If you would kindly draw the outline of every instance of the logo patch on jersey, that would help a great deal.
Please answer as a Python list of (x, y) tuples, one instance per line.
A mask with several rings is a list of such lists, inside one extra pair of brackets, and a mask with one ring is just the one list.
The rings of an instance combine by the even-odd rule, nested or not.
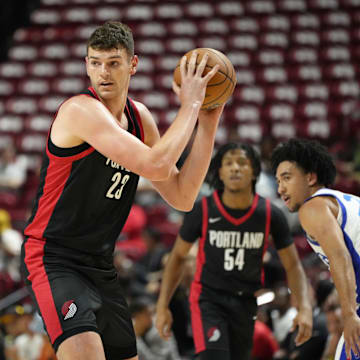
[(209, 223), (213, 223), (217, 222), (221, 220), (221, 217), (217, 217), (215, 218), (209, 218)]
[(215, 342), (219, 340), (221, 336), (221, 334), (220, 330), (216, 327), (211, 327), (207, 332), (208, 341), (211, 342)]
[(66, 302), (63, 305), (61, 310), (63, 315), (64, 315), (64, 320), (66, 320), (72, 318), (75, 314), (77, 310), (77, 307), (74, 301), (75, 300), (70, 300)]

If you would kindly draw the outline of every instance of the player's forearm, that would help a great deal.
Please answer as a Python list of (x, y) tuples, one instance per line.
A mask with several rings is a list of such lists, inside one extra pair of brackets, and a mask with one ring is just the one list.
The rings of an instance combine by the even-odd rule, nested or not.
[(165, 175), (163, 179), (167, 178), (170, 175), (171, 171), (183, 152), (191, 136), (195, 126), (201, 104), (198, 102), (194, 102), (194, 103), (182, 105), (174, 121), (157, 143), (152, 147), (149, 161), (154, 164), (159, 168), (164, 170)]
[(309, 299), (309, 293), (307, 280), (303, 269), (300, 265), (296, 265), (287, 271), (287, 277), (288, 285), (298, 304), (297, 304), (299, 309), (305, 309), (312, 310), (312, 306)]
[(178, 175), (178, 192), (182, 197), (182, 203), (188, 203), (191, 209), (196, 199), (205, 177), (211, 160), (211, 156), (213, 151), (216, 131), (218, 122), (210, 124), (199, 123), (193, 144), (190, 152)]
[(165, 267), (162, 279), (160, 293), (157, 303), (157, 308), (167, 308), (174, 293), (179, 284), (182, 277), (185, 259), (182, 259), (172, 253), (171, 253)]
[(336, 259), (329, 258), (330, 264), (330, 271), (337, 291), (339, 296), (339, 300), (342, 311), (344, 318), (348, 316), (353, 316), (356, 312), (357, 305), (356, 302), (356, 286), (355, 275), (353, 269), (353, 265), (350, 256), (347, 254), (341, 254), (337, 253)]

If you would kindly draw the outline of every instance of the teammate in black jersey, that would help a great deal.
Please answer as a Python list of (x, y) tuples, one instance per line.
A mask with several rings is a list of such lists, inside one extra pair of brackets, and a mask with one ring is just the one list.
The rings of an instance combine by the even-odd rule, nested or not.
[(191, 288), (190, 297), (191, 320), (196, 351), (200, 360), (246, 360), (250, 358), (254, 326), (257, 310), (257, 305), (254, 293), (262, 286), (262, 262), (269, 236), (271, 235), (287, 274), (288, 284), (298, 303), (298, 314), (294, 321), (294, 327), (298, 325), (297, 346), (310, 339), (312, 328), (312, 312), (305, 275), (290, 235), (289, 227), (282, 212), (268, 201), (255, 193), (255, 184), (260, 172), (260, 159), (251, 146), (233, 143), (229, 143), (221, 147), (211, 162), (207, 178), (207, 182), (215, 189), (211, 196), (205, 197), (195, 205), (193, 210), (185, 215), (183, 224), (165, 267), (157, 308), (157, 319), (156, 324), (161, 336), (167, 338), (170, 332), (172, 317), (168, 304), (180, 280), (182, 267), (189, 251), (195, 241), (199, 239), (196, 271)]
[[(198, 59), (195, 51), (187, 66), (185, 56), (181, 61), (182, 88), (174, 85), (174, 90), (179, 97), (181, 105), (173, 123), (161, 138), (154, 120), (148, 109), (141, 103), (133, 101), (127, 96), (130, 79), (136, 72), (138, 58), (134, 53), (134, 43), (131, 31), (127, 26), (118, 22), (108, 22), (94, 31), (87, 44), (86, 68), (92, 85), (86, 93), (71, 97), (60, 106), (50, 130), (41, 171), (41, 180), (33, 211), (25, 232), (26, 238), (22, 247), (23, 273), (34, 300), (43, 319), (50, 338), (60, 360), (72, 360), (137, 359), (136, 343), (130, 315), (118, 283), (112, 257), (116, 239), (127, 217), (134, 198), (139, 175), (149, 178), (163, 198), (175, 208), (186, 211), (192, 208), (210, 161), (216, 131), (223, 106), (210, 111), (200, 111), (208, 81), (217, 72), (218, 66), (203, 76), (208, 56)], [(190, 138), (197, 122), (198, 128), (190, 154), (180, 172), (175, 166)]]

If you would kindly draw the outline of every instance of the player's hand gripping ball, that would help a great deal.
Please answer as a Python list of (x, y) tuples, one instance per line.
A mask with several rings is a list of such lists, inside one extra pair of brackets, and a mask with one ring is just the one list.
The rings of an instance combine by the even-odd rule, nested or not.
[[(197, 66), (206, 52), (208, 55), (208, 59), (203, 75), (206, 75), (217, 63), (220, 66), (217, 72), (210, 80), (207, 85), (205, 97), (201, 109), (212, 109), (225, 103), (229, 99), (233, 92), (236, 84), (236, 75), (235, 70), (230, 60), (221, 52), (210, 48), (198, 48), (190, 51), (185, 54), (187, 58), (187, 66), (194, 50), (196, 50), (198, 54), (197, 61)], [(174, 71), (174, 80), (177, 85), (181, 87), (180, 59)]]

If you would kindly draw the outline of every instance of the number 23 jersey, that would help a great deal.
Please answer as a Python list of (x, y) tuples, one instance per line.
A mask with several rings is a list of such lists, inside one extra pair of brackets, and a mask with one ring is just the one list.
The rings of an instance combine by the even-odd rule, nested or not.
[(220, 194), (216, 191), (210, 196), (196, 203), (193, 210), (185, 215), (183, 223), (180, 229), (180, 237), (187, 242), (194, 242), (199, 238), (199, 243), (195, 276), (194, 281), (212, 288), (228, 291), (237, 294), (251, 294), (262, 286), (263, 256), (266, 250), (269, 235), (271, 234), (276, 248), (281, 249), (287, 247), (293, 243), (287, 221), (281, 210), (267, 200), (255, 194), (253, 202), (250, 208), (243, 210), (236, 210), (225, 207), (221, 200)]
[[(97, 255), (111, 255), (114, 249), (115, 242), (128, 216), (136, 192), (139, 176), (133, 173), (101, 154), (87, 142), (71, 148), (61, 148), (52, 143), (49, 135), (41, 169), (39, 187), (30, 219), (24, 232), (25, 236), (58, 244), (67, 248), (80, 250), (87, 253)], [(128, 97), (124, 111), (128, 121), (128, 131), (138, 138), (143, 141), (143, 131), (140, 116), (134, 103)], [(99, 100), (93, 88), (89, 88), (84, 94)]]

